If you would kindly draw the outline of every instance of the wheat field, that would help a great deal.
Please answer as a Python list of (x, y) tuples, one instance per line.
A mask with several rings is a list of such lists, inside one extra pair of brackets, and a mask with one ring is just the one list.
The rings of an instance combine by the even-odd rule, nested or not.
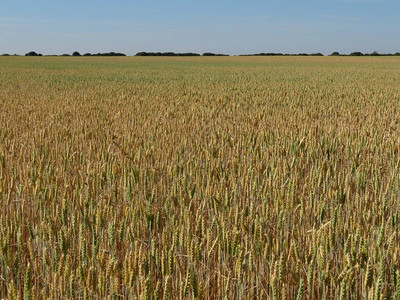
[(34, 58), (2, 57), (0, 65), (0, 298), (9, 299), (338, 299), (400, 299), (399, 230), (400, 193), (400, 59), (391, 57), (312, 57), (122, 58)]

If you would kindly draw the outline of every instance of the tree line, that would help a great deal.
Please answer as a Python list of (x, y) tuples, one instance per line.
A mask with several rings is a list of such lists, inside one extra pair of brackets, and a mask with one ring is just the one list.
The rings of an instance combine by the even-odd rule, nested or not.
[[(53, 55), (45, 55), (48, 56), (126, 56), (126, 54), (122, 53), (111, 52), (103, 53), (95, 53), (97, 54), (86, 53), (82, 55), (77, 51), (76, 51), (71, 54)], [(43, 56), (43, 55), (34, 51), (31, 51), (27, 53), (26, 52), (25, 56)]]
[(183, 53), (165, 52), (139, 52), (134, 55), (136, 56), (230, 56), (226, 54), (219, 54), (208, 52), (204, 53), (201, 55), (197, 53)]
[(357, 51), (358, 52), (353, 52), (349, 54), (341, 54), (338, 52), (334, 52), (330, 55), (333, 56), (400, 56), (400, 52), (392, 53), (394, 54), (390, 53), (382, 54), (375, 51), (371, 53), (364, 53)]
[[(206, 52), (202, 54), (188, 52), (188, 53), (162, 52), (146, 52), (142, 51), (135, 54), (134, 56), (164, 56), (168, 57), (177, 56), (229, 56), (228, 54), (214, 53), (210, 52)], [(278, 53), (270, 52), (266, 53), (262, 52), (263, 53), (247, 54), (241, 54), (237, 56), (325, 56), (321, 53), (297, 53), (292, 54), (284, 53)], [(371, 53), (365, 53), (358, 51), (347, 54), (342, 54), (338, 52), (334, 52), (328, 56), (400, 56), (400, 52), (393, 53), (388, 53), (382, 54), (375, 51)], [(77, 51), (76, 51), (71, 54), (53, 55), (45, 55), (48, 56), (106, 56), (127, 56), (123, 53), (112, 52), (100, 53), (86, 53), (82, 55)], [(26, 52), (25, 56), (44, 56), (43, 54), (31, 51), (27, 53)], [(2, 54), (2, 56), (11, 56), (10, 54)], [(18, 56), (20, 55), (14, 54), (13, 56)]]
[[(364, 53), (357, 51), (358, 52), (353, 52), (349, 54), (342, 54), (338, 52), (334, 52), (328, 56), (400, 56), (400, 52), (397, 52), (393, 54), (382, 54), (375, 51), (371, 53)], [(257, 54), (250, 54), (238, 55), (241, 56), (325, 56), (321, 53), (310, 53), (312, 54), (304, 53), (293, 54), (277, 53), (259, 53)]]
[[(186, 53), (164, 52), (139, 52), (134, 55), (137, 56), (229, 56), (228, 54), (224, 54), (208, 52), (204, 53), (201, 55), (197, 53), (192, 53), (190, 52)], [(45, 55), (48, 56), (126, 56), (126, 54), (122, 53), (111, 52), (105, 53), (98, 53), (96, 54), (86, 53), (82, 55), (77, 51), (76, 51), (71, 54), (53, 55)], [(27, 53), (26, 52), (25, 56), (43, 56), (43, 55), (34, 51), (31, 51)], [(3, 56), (11, 56), (8, 54), (3, 54)]]

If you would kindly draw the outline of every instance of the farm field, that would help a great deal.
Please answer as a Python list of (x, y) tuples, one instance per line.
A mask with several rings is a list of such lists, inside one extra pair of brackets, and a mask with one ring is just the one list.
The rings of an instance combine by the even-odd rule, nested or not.
[(229, 57), (199, 58), (0, 57), (0, 299), (324, 299), (400, 299), (400, 57)]

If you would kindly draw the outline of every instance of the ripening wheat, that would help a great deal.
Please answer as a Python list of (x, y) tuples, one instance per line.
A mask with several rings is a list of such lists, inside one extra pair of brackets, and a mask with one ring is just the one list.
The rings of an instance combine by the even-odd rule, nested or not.
[(400, 58), (301, 58), (237, 58), (25, 58), (3, 57), (0, 63), (0, 298), (11, 299), (291, 299), (400, 299), (399, 237), (400, 182)]

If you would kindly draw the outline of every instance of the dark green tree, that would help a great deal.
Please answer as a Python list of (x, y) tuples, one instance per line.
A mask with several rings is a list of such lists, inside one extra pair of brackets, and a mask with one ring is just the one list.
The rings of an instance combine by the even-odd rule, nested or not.
[(25, 56), (40, 56), (34, 51), (30, 51), (29, 53), (25, 54)]

